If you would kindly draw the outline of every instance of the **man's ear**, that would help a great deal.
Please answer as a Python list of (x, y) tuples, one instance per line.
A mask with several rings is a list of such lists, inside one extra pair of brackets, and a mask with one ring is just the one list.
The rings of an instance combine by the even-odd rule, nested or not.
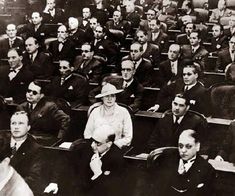
[(197, 152), (201, 151), (200, 150), (200, 142), (197, 142), (196, 145)]

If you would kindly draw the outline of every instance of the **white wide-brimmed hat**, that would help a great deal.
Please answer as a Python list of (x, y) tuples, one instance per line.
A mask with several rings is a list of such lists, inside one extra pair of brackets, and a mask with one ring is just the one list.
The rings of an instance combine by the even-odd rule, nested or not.
[(118, 90), (115, 86), (109, 83), (105, 84), (102, 88), (101, 93), (95, 96), (95, 98), (100, 98), (105, 96), (119, 93), (123, 91), (122, 89)]

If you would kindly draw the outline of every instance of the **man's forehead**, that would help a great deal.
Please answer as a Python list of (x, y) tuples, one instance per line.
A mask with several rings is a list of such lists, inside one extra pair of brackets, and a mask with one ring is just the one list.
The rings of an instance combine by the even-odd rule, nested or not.
[(186, 67), (183, 69), (183, 73), (192, 72), (194, 71), (194, 68), (192, 67)]
[(40, 91), (41, 89), (41, 87), (37, 85), (33, 84), (35, 83), (30, 83), (28, 88), (33, 90), (37, 90)]
[(15, 31), (16, 27), (14, 24), (10, 24), (7, 26), (7, 30), (11, 30), (14, 29)]
[(11, 121), (11, 122), (16, 121), (24, 122), (28, 122), (28, 118), (26, 114), (18, 114), (16, 115), (15, 113), (13, 116), (12, 114)]
[(178, 97), (174, 97), (176, 98), (172, 101), (179, 104), (185, 105), (186, 101), (184, 98)]
[(11, 56), (19, 56), (17, 52), (14, 50), (12, 50), (8, 52), (8, 57)]

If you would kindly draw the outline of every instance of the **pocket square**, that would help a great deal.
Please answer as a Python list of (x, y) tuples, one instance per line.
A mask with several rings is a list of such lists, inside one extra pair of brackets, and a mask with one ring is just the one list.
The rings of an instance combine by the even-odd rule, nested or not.
[(98, 50), (99, 49), (104, 49), (103, 46), (99, 46)]
[(68, 86), (70, 87), (67, 89), (72, 90), (74, 89), (73, 86)]
[(204, 183), (201, 183), (197, 185), (197, 188), (202, 188), (204, 185)]

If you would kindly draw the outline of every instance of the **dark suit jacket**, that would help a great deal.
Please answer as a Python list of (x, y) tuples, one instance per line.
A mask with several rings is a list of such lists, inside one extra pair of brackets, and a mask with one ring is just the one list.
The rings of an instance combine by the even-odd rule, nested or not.
[(69, 34), (69, 38), (75, 45), (75, 46), (80, 48), (84, 42), (85, 43), (87, 40), (86, 35), (84, 30), (80, 28), (78, 28), (76, 32), (74, 34), (70, 35)]
[(0, 195), (9, 196), (17, 196), (21, 195), (28, 196), (33, 196), (33, 194), (31, 190), (27, 184), (21, 176), (20, 176), (14, 169), (13, 174), (9, 180), (5, 185), (1, 191), (0, 189)]
[(69, 39), (67, 39), (64, 43), (64, 44), (61, 51), (59, 51), (59, 44), (58, 40), (52, 41), (49, 45), (48, 51), (50, 52), (53, 59), (53, 61), (65, 60), (66, 59), (72, 61), (73, 61), (76, 54), (75, 46), (74, 42)]
[[(101, 158), (102, 164), (102, 171), (103, 171), (102, 175), (93, 181), (89, 182), (91, 183), (91, 187), (88, 195), (92, 195), (98, 193), (102, 193), (102, 195), (107, 196), (113, 195), (114, 196), (120, 196), (123, 190), (121, 185), (124, 179), (123, 173), (124, 165), (124, 160), (122, 151), (115, 145), (113, 144), (108, 152)], [(89, 173), (90, 179), (93, 175), (93, 172), (90, 171), (90, 175)], [(107, 175), (107, 171), (111, 172), (109, 173), (111, 174)]]
[(197, 115), (191, 112), (187, 112), (182, 120), (179, 125), (176, 126), (173, 121), (173, 115), (172, 113), (168, 113), (162, 118), (157, 122), (156, 126), (151, 135), (148, 141), (147, 146), (150, 151), (160, 147), (170, 146), (174, 146), (177, 147), (178, 145), (178, 139), (183, 130), (190, 129), (194, 129), (192, 130), (198, 131), (202, 139), (205, 139), (206, 133), (206, 126), (205, 121), (204, 121)]
[(66, 114), (60, 109), (57, 106), (54, 102), (50, 101), (48, 101), (44, 96), (38, 103), (35, 108), (31, 111), (30, 111), (28, 102), (25, 102), (20, 105), (18, 109), (25, 110), (29, 115), (31, 127), (30, 132), (36, 134), (47, 134), (55, 136), (59, 138), (61, 138), (65, 136), (65, 135), (68, 131), (70, 121), (70, 117)]
[[(167, 196), (201, 196), (214, 195), (214, 189), (215, 170), (208, 162), (198, 155), (197, 156), (195, 161), (191, 167), (186, 173), (182, 175), (178, 174), (179, 158), (180, 160), (179, 154), (177, 149), (175, 152), (167, 153), (169, 154), (164, 153), (157, 158), (156, 165), (151, 171), (151, 180), (153, 187), (152, 191), (152, 195)], [(174, 189), (183, 190), (188, 190), (184, 192), (179, 192)]]
[(192, 54), (192, 49), (191, 45), (183, 45), (182, 48), (182, 59), (185, 60), (191, 60), (198, 63), (201, 67), (202, 70), (206, 69), (205, 68), (205, 63), (207, 59), (208, 55), (208, 51), (202, 46), (201, 46), (193, 53)]
[(147, 47), (142, 56), (142, 57), (150, 60), (152, 65), (155, 67), (159, 67), (160, 59), (160, 55), (159, 46), (148, 42), (147, 45)]
[[(37, 193), (41, 193), (45, 187), (43, 187), (41, 174), (43, 165), (41, 153), (39, 144), (37, 144), (36, 140), (30, 135), (29, 134), (27, 138), (25, 141), (16, 152), (12, 158), (11, 157), (10, 165), (21, 175), (32, 190), (35, 194)], [(4, 156), (8, 156), (11, 155), (10, 141), (11, 139), (11, 133), (7, 131), (8, 132), (1, 132), (0, 139), (2, 144), (0, 148)]]
[(7, 71), (4, 76), (3, 80), (1, 81), (1, 85), (0, 90), (1, 94), (5, 97), (13, 97), (14, 102), (16, 103), (20, 103), (24, 101), (25, 99), (25, 95), (29, 84), (34, 78), (33, 73), (23, 66), (17, 74), (12, 80), (9, 80), (8, 73), (9, 75), (10, 70)]
[(232, 121), (230, 125), (228, 131), (227, 130), (225, 138), (219, 149), (218, 155), (222, 156), (223, 159), (230, 162), (235, 163), (235, 132), (235, 121)]
[[(132, 108), (134, 112), (138, 111), (141, 105), (143, 94), (144, 89), (142, 85), (135, 79), (134, 79), (132, 83), (126, 88), (125, 88), (123, 92), (117, 94), (117, 102), (126, 104)], [(122, 78), (118, 83), (116, 87), (119, 89), (121, 89), (123, 88), (123, 84), (124, 80)]]
[(55, 14), (53, 18), (49, 13), (43, 13), (43, 19), (45, 23), (50, 23), (55, 24), (60, 23), (64, 23), (66, 19), (65, 16), (64, 11), (60, 8), (55, 8)]
[[(82, 56), (77, 56), (74, 62), (75, 72), (79, 73), (87, 77), (90, 82), (100, 82), (101, 77), (103, 72), (103, 67), (100, 61), (98, 61), (94, 56), (92, 59), (85, 62), (84, 62), (83, 58)], [(82, 65), (84, 66), (82, 67), (81, 67)]]
[(171, 62), (168, 58), (167, 60), (160, 63), (159, 69), (160, 79), (162, 84), (166, 84), (169, 80), (174, 81), (177, 79), (181, 78), (182, 76), (183, 70), (183, 66), (180, 60), (178, 60), (177, 73), (176, 75), (172, 73), (171, 68)]
[(125, 35), (129, 34), (131, 29), (131, 26), (129, 22), (125, 20), (120, 21), (118, 24), (115, 24), (113, 20), (109, 21), (106, 23), (107, 30), (108, 29), (110, 29), (121, 30), (124, 34)]
[[(10, 48), (11, 48), (9, 44), (9, 38), (5, 38), (5, 39), (0, 40), (0, 58), (7, 58), (7, 54)], [(12, 48), (16, 48), (21, 50), (22, 51), (26, 50), (25, 49), (24, 42), (22, 38), (20, 37), (16, 37), (16, 38), (12, 46)]]
[(190, 109), (201, 113), (205, 115), (208, 110), (208, 101), (206, 93), (206, 88), (200, 83), (199, 82), (194, 86), (190, 89), (185, 92), (184, 91), (185, 86), (184, 82), (180, 79), (168, 85), (164, 86), (159, 93), (157, 100), (157, 102), (160, 106), (159, 110), (164, 112), (166, 110), (171, 108), (171, 103), (177, 93), (184, 93), (190, 101)]
[(222, 70), (224, 71), (227, 65), (231, 63), (232, 63), (232, 59), (228, 48), (224, 49), (219, 52), (218, 53), (218, 58), (216, 62), (216, 70)]
[(212, 46), (211, 44), (211, 52), (217, 52), (223, 49), (228, 47), (229, 46), (228, 43), (228, 37), (224, 35), (222, 36), (217, 40), (213, 37), (212, 37), (211, 42)]
[(52, 63), (52, 61), (49, 55), (48, 55), (43, 52), (38, 52), (38, 53), (33, 62), (31, 62), (30, 58), (28, 53), (24, 53), (23, 56), (23, 63), (33, 74), (36, 79), (47, 79), (51, 77), (54, 71), (54, 66)]
[(149, 38), (148, 37), (149, 42), (155, 44), (159, 46), (160, 52), (165, 51), (169, 50), (168, 49), (169, 43), (169, 39), (168, 35), (161, 30), (157, 38), (153, 39), (152, 37), (152, 33), (150, 32), (148, 32), (148, 36)]
[(76, 74), (71, 74), (71, 75), (61, 86), (61, 77), (58, 77), (60, 76), (54, 78), (49, 86), (49, 95), (53, 97), (62, 98), (69, 102), (71, 105), (73, 107), (77, 105), (83, 104), (87, 101), (88, 91), (88, 83), (86, 78), (80, 75)]
[(125, 18), (126, 20), (131, 22), (131, 27), (134, 28), (138, 28), (139, 26), (140, 21), (141, 19), (140, 15), (136, 12), (131, 12), (133, 13), (128, 13)]
[(181, 35), (177, 35), (176, 39), (176, 43), (178, 43), (180, 45), (190, 45), (190, 42), (186, 34), (179, 34)]

